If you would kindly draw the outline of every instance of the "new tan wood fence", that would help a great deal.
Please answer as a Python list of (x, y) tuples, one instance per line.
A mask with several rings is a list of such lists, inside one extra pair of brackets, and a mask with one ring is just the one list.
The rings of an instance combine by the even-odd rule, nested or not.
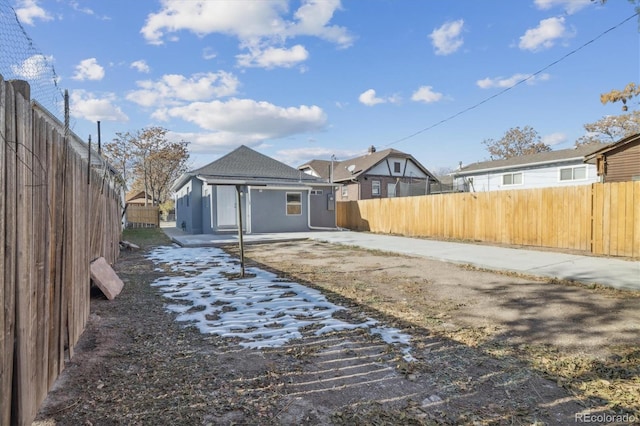
[(88, 151), (82, 152), (83, 143), (55, 118), (29, 99), (29, 86), (24, 82), (6, 82), (0, 78), (0, 222), (0, 425), (30, 425), (41, 403), (64, 366), (65, 360), (73, 356), (74, 348), (86, 324), (89, 315), (90, 291), (90, 262), (99, 255), (114, 263), (118, 255), (121, 226), (120, 191), (106, 168), (89, 168)]
[(344, 202), (338, 202), (337, 215), (338, 226), (354, 230), (424, 237), (579, 250), (606, 255), (640, 257), (640, 182), (625, 182), (554, 188), (468, 193), (441, 194), (416, 197), (394, 198)]
[(127, 226), (132, 228), (149, 227), (159, 227), (160, 217), (159, 206), (149, 206), (130, 204), (126, 208), (126, 218)]

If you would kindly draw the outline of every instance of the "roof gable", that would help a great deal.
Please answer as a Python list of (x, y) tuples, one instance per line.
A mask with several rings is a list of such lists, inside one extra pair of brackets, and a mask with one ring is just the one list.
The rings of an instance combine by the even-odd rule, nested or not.
[(220, 158), (198, 169), (192, 171), (190, 174), (208, 177), (252, 179), (305, 180), (315, 180), (315, 178), (305, 174), (294, 168), (245, 146), (241, 146)]
[(298, 167), (299, 171), (300, 170), (310, 169), (323, 179), (328, 180), (330, 176), (331, 161), (327, 160), (312, 160)]

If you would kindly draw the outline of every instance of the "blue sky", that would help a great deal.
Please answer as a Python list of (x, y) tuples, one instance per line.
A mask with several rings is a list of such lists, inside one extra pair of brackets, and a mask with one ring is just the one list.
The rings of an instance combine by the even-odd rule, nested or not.
[(584, 132), (584, 125), (608, 115), (621, 113), (620, 105), (601, 105), (600, 94), (640, 81), (640, 49), (637, 17), (618, 25), (635, 13), (633, 3), (611, 0), (603, 6), (588, 0), (453, 0), (449, 1), (385, 0), (178, 0), (148, 1), (114, 0), (10, 0), (23, 26), (39, 50), (53, 63), (62, 89), (70, 92), (73, 132), (84, 138), (97, 138), (97, 121), (101, 121), (101, 140), (106, 144), (119, 132), (134, 132), (148, 126), (162, 126), (170, 131), (169, 138), (190, 141), (191, 167), (201, 166), (243, 144), (295, 167), (311, 159), (347, 158), (363, 154), (371, 144), (379, 150), (392, 148), (411, 154), (433, 172), (489, 158), (482, 140), (500, 139), (509, 128), (531, 126), (555, 149), (569, 148)]

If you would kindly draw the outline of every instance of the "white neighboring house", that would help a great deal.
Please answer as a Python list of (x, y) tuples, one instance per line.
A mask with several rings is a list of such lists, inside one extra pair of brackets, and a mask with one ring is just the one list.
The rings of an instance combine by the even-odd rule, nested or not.
[(568, 149), (544, 152), (528, 155), (524, 155), (501, 160), (497, 160), (474, 163), (460, 168), (452, 174), (454, 181), (454, 190), (464, 192), (478, 192), (502, 190), (525, 189), (590, 184), (599, 181), (596, 165), (583, 162), (586, 156), (606, 145), (600, 144), (590, 144)]

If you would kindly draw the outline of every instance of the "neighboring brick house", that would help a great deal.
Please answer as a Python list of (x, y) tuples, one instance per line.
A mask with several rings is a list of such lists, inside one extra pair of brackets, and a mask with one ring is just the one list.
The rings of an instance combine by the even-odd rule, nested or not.
[(636, 180), (640, 180), (640, 133), (622, 139), (615, 143), (607, 145), (588, 155), (586, 155), (584, 161), (591, 164), (595, 163), (596, 169), (601, 182), (620, 182)]
[(433, 183), (438, 182), (437, 178), (412, 156), (394, 149), (388, 149), (377, 152), (374, 147), (370, 147), (366, 155), (341, 161), (313, 160), (298, 167), (298, 169), (308, 174), (339, 185), (336, 201), (345, 201), (393, 197), (425, 195), (430, 193), (430, 188)]

